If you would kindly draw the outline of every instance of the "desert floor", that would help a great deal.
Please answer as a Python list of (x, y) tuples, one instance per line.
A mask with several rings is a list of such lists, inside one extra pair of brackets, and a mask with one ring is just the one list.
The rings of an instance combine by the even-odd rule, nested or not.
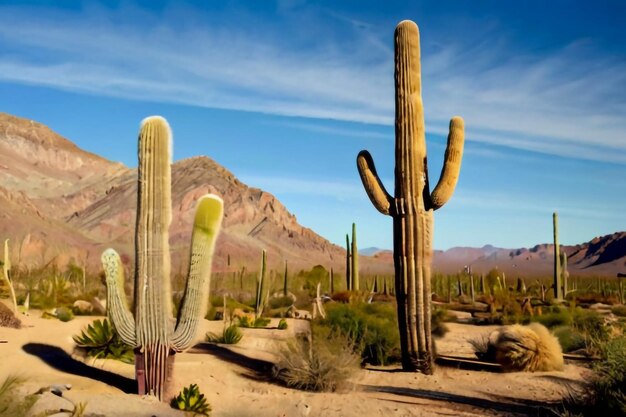
[[(353, 380), (353, 388), (339, 393), (307, 393), (283, 387), (262, 377), (261, 373), (275, 357), (273, 353), (297, 332), (305, 332), (309, 326), (307, 321), (289, 320), (288, 330), (264, 329), (242, 329), (244, 337), (236, 348), (199, 344), (189, 352), (176, 355), (174, 391), (195, 382), (207, 397), (215, 417), (238, 416), (280, 417), (315, 416), (464, 416), (531, 415), (536, 412), (536, 407), (558, 402), (588, 376), (588, 370), (569, 363), (563, 372), (535, 373), (504, 373), (460, 369), (454, 366), (438, 366), (434, 376), (399, 372), (397, 368), (361, 369)], [(72, 336), (97, 317), (77, 317), (68, 323), (40, 318), (40, 312), (34, 311), (29, 317), (21, 316), (24, 327), (18, 330), (0, 327), (0, 381), (12, 373), (27, 379), (20, 391), (25, 395), (52, 384), (71, 384), (73, 388), (64, 395), (74, 402), (87, 402), (86, 416), (181, 416), (185, 415), (151, 398), (129, 394), (134, 387), (134, 366), (115, 361), (84, 358), (75, 351)], [(480, 327), (453, 323), (448, 325), (451, 331), (437, 343), (438, 354), (473, 357), (472, 349), (467, 340), (491, 331), (495, 326)], [(51, 409), (68, 408), (69, 402), (46, 392), (36, 404), (33, 413)], [(223, 323), (204, 321), (199, 337), (208, 331), (221, 332)]]

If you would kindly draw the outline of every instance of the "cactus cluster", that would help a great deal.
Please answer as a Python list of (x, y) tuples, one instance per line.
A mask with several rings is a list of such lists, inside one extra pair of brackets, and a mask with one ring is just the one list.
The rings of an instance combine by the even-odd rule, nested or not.
[(421, 81), (419, 31), (417, 25), (411, 21), (402, 21), (397, 27), (395, 33), (395, 83), (396, 109), (395, 192), (393, 196), (386, 191), (376, 171), (372, 157), (367, 151), (361, 151), (356, 159), (360, 176), (366, 191), (373, 204), (380, 212), (393, 218), (394, 244), (395, 288), (397, 302), (403, 369), (416, 370), (429, 374), (433, 372), (434, 362), (434, 350), (431, 334), (431, 271), (433, 228), (433, 212), (443, 206), (453, 194), (459, 175), (464, 143), (464, 123), (460, 117), (453, 117), (450, 126), (444, 164), (438, 184), (431, 193), (428, 178), (423, 106), (421, 95)]
[(171, 132), (167, 121), (160, 117), (149, 117), (142, 122), (139, 137), (138, 200), (135, 239), (134, 314), (129, 310), (124, 291), (124, 271), (120, 257), (114, 249), (107, 249), (101, 257), (106, 276), (108, 316), (123, 342), (135, 348), (136, 358), (136, 373), (139, 394), (150, 394), (162, 400), (167, 392), (167, 383), (171, 378), (174, 354), (189, 348), (194, 340), (199, 322), (206, 312), (212, 256), (223, 216), (223, 202), (219, 197), (209, 194), (201, 197), (197, 203), (192, 235), (189, 272), (183, 297), (175, 323), (171, 318), (172, 304), (170, 286), (169, 226), (171, 221)]

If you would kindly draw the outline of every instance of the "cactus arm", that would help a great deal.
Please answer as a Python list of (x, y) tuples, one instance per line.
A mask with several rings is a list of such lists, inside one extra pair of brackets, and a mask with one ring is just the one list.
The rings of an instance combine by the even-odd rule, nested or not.
[(209, 194), (200, 198), (197, 206), (192, 237), (192, 244), (189, 275), (187, 281), (185, 291), (181, 305), (175, 330), (172, 337), (173, 348), (178, 351), (186, 350), (191, 344), (196, 335), (199, 321), (205, 315), (208, 299), (208, 292), (210, 280), (212, 257), (223, 216), (223, 200), (215, 195)]
[(126, 344), (135, 347), (137, 346), (135, 331), (135, 321), (129, 309), (124, 290), (124, 273), (121, 260), (117, 252), (112, 249), (107, 249), (102, 255), (101, 259), (106, 278), (107, 296), (107, 315), (113, 324), (121, 339)]
[(357, 167), (365, 190), (372, 203), (377, 210), (383, 214), (387, 215), (391, 215), (391, 208), (393, 205), (393, 198), (386, 190), (377, 173), (373, 159), (368, 151), (362, 150), (357, 157)]
[(9, 278), (9, 272), (11, 268), (11, 265), (9, 253), (9, 239), (6, 239), (4, 243), (4, 253), (3, 274), (4, 278), (9, 288), (13, 305), (12, 305), (14, 313), (17, 314), (18, 312), (16, 297), (14, 289), (11, 281)]
[(438, 183), (431, 194), (431, 207), (436, 210), (442, 207), (451, 197), (458, 181), (461, 166), (464, 144), (464, 122), (461, 117), (455, 116), (450, 120), (449, 132), (445, 154), (445, 160)]

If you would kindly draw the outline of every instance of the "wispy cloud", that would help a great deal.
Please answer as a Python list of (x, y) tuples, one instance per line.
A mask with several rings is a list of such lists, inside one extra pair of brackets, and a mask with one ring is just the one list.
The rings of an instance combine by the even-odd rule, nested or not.
[[(260, 22), (252, 16), (222, 16), (203, 25), (191, 17), (184, 26), (175, 23), (182, 13), (188, 18), (193, 12), (169, 9), (160, 17), (138, 9), (88, 10), (79, 13), (0, 7), (0, 80), (39, 85), (92, 94), (284, 115), (385, 125), (393, 124), (393, 65), (390, 54), (391, 34), (381, 35), (375, 25), (335, 13), (330, 18), (347, 22), (338, 33), (322, 15), (329, 11), (311, 11), (300, 5), (300, 20), (292, 25), (281, 19), (276, 25)], [(567, 157), (626, 163), (626, 59), (600, 54), (590, 41), (582, 40), (552, 51), (532, 54), (516, 51), (491, 33), (436, 46), (437, 33), (423, 34), (423, 76), (427, 131), (447, 135), (447, 118), (457, 113), (465, 117), (468, 140)], [(352, 130), (319, 126), (315, 122), (298, 124), (300, 128), (352, 137)], [(304, 25), (306, 33), (316, 35), (305, 40), (294, 25)]]

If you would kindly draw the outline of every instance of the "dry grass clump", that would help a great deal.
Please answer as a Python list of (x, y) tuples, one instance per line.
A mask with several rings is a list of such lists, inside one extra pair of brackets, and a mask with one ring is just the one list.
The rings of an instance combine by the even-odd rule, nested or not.
[(506, 372), (524, 371), (529, 372), (562, 370), (564, 365), (562, 351), (558, 339), (544, 326), (538, 323), (532, 323), (527, 326), (515, 325), (503, 327), (495, 331), (487, 338), (476, 339), (469, 342), (474, 346), (477, 355), (481, 360), (492, 361), (501, 365)]
[(0, 327), (5, 327), (18, 329), (21, 328), (21, 321), (15, 315), (11, 309), (4, 304), (5, 303), (0, 302)]
[(275, 377), (290, 387), (307, 391), (324, 392), (334, 392), (347, 386), (349, 378), (359, 369), (360, 355), (354, 351), (354, 343), (344, 335), (331, 332), (327, 329), (321, 328), (313, 332), (312, 340), (306, 338), (300, 339), (281, 352), (280, 359), (274, 370)]

